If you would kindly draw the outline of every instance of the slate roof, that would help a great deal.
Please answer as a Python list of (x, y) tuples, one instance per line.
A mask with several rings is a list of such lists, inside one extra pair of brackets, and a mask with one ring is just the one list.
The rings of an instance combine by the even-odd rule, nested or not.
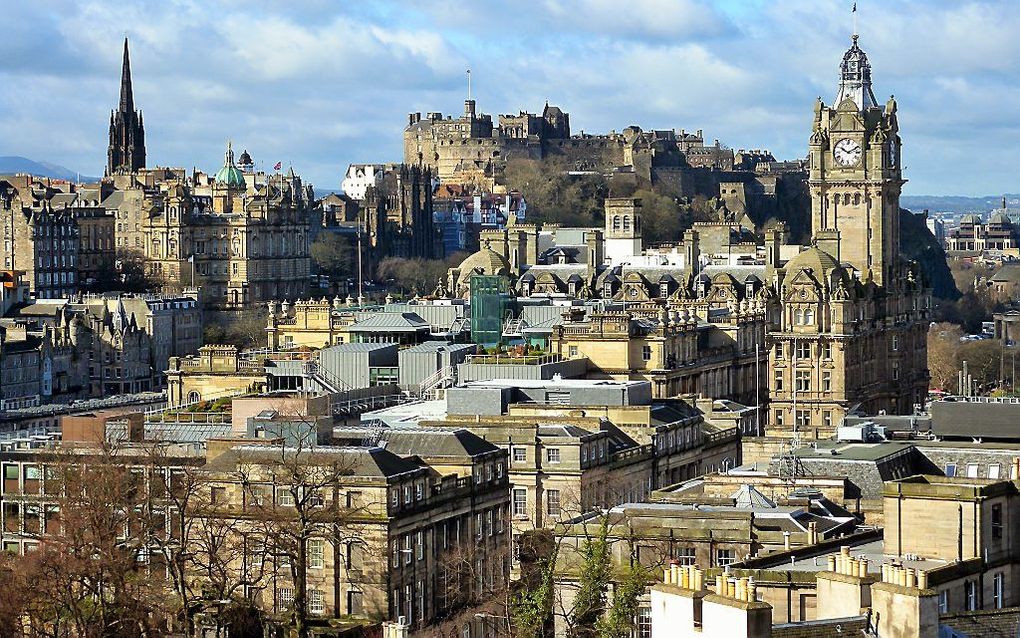
[(938, 437), (971, 439), (975, 438), (1019, 441), (1020, 437), (1020, 404), (1003, 402), (936, 401), (929, 408), (931, 416), (931, 432)]
[[(337, 463), (344, 471), (349, 472), (352, 476), (389, 478), (418, 471), (423, 467), (409, 459), (402, 458), (393, 452), (379, 447), (361, 447), (319, 446), (302, 450), (291, 447), (283, 451), (289, 459), (294, 459), (296, 454), (300, 454), (301, 464), (311, 466), (320, 464), (328, 466)], [(281, 446), (265, 445), (240, 445), (225, 452), (206, 464), (206, 469), (213, 471), (234, 471), (240, 461), (249, 464), (258, 463), (271, 464), (279, 461), (281, 454)]]
[(354, 332), (417, 332), (421, 330), (428, 330), (430, 326), (419, 315), (409, 312), (398, 313), (380, 312), (371, 315), (356, 322), (348, 330)]
[(1020, 607), (957, 613), (939, 616), (939, 625), (950, 628), (960, 635), (970, 638), (1015, 638), (1020, 631)]

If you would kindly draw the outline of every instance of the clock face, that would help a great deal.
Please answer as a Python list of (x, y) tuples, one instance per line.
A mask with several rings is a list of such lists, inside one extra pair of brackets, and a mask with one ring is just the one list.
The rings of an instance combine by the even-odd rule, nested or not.
[(845, 138), (837, 142), (833, 150), (833, 155), (837, 164), (846, 167), (857, 165), (861, 159), (862, 151), (860, 144), (854, 140)]

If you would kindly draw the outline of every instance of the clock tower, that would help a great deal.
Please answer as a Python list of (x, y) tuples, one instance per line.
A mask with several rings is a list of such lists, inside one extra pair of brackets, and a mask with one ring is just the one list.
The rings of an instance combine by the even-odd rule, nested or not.
[(930, 297), (917, 269), (899, 255), (899, 200), (902, 184), (896, 102), (892, 99), (880, 107), (872, 91), (870, 65), (855, 36), (841, 63), (839, 87), (833, 107), (816, 100), (809, 149), (813, 244), (774, 270), (773, 294), (778, 303), (767, 333), (769, 357), (769, 435), (822, 438), (832, 437), (845, 415), (855, 410), (862, 414), (910, 414), (925, 398), (928, 387), (926, 335), (930, 317)]
[(833, 106), (825, 105), (820, 99), (815, 103), (813, 128), (809, 147), (810, 169), (809, 184), (812, 201), (812, 229), (814, 238), (819, 247), (858, 272), (861, 278), (883, 285), (895, 278), (898, 270), (899, 216), (899, 198), (903, 181), (899, 164), (900, 146), (895, 100), (890, 98), (884, 107), (878, 105), (872, 90), (870, 65), (855, 33), (841, 63), (839, 88)]

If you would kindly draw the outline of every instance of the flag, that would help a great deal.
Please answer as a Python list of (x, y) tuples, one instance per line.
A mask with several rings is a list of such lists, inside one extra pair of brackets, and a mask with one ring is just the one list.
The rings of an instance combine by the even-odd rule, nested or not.
[(854, 2), (852, 10), (852, 12), (856, 12), (857, 10), (857, 6), (856, 2)]
[(277, 171), (282, 169), (282, 162), (277, 162), (274, 166), (274, 170), (278, 170)]
[(187, 260), (188, 263), (194, 263), (195, 259), (195, 255), (193, 253)]

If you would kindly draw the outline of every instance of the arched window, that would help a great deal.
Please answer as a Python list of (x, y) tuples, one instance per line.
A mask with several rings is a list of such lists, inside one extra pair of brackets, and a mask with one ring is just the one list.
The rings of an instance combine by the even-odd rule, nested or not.
[(795, 312), (795, 318), (794, 323), (797, 325), (803, 325), (803, 311), (798, 308)]
[(814, 325), (814, 314), (812, 309), (806, 309), (804, 317), (804, 323), (808, 325)]
[(194, 390), (189, 392), (187, 398), (187, 403), (196, 403), (201, 400), (201, 396), (199, 392)]
[(630, 230), (630, 225), (631, 227), (630, 220), (631, 222), (629, 214), (628, 216), (623, 216), (623, 230), (626, 231)]
[(612, 222), (612, 228), (615, 232), (616, 231), (620, 230), (620, 217), (617, 215), (613, 217)]

